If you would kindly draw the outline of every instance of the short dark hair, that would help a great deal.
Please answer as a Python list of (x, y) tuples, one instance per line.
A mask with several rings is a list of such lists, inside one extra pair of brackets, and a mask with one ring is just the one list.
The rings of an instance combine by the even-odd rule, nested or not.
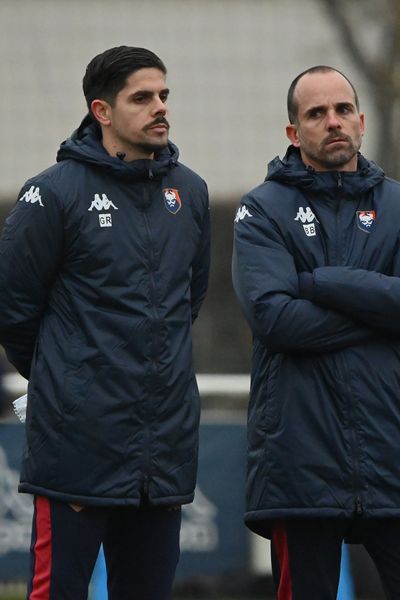
[(88, 65), (83, 80), (83, 90), (89, 111), (91, 112), (91, 104), (93, 100), (98, 98), (106, 101), (113, 105), (116, 97), (119, 92), (125, 85), (127, 77), (134, 72), (143, 68), (156, 68), (166, 74), (167, 70), (161, 59), (151, 51), (140, 47), (119, 46), (109, 49), (94, 57)]
[(289, 88), (287, 98), (287, 107), (289, 120), (292, 124), (296, 122), (297, 118), (298, 111), (298, 107), (297, 103), (294, 98), (295, 89), (300, 79), (306, 74), (330, 72), (331, 71), (336, 72), (343, 76), (350, 85), (354, 93), (357, 110), (359, 110), (359, 101), (357, 93), (355, 88), (351, 81), (340, 71), (338, 69), (328, 66), (323, 65), (320, 65), (309, 68), (298, 75), (292, 82)]

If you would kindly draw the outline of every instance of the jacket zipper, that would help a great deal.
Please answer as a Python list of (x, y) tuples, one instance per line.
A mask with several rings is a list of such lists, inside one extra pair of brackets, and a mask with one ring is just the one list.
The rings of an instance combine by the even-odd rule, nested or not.
[[(351, 448), (353, 463), (353, 490), (355, 497), (355, 514), (360, 517), (363, 513), (363, 508), (362, 501), (358, 493), (361, 485), (360, 472), (360, 461), (357, 438), (356, 427), (355, 412), (353, 402), (353, 395), (351, 391), (351, 387), (349, 382), (348, 369), (343, 355), (341, 359), (344, 377), (346, 393), (348, 400), (347, 404), (349, 408), (349, 424), (351, 435)], [(338, 200), (336, 208), (336, 246), (337, 254), (335, 263), (338, 265), (343, 265), (343, 248), (340, 224), (341, 221), (340, 216), (341, 201), (343, 200), (343, 190), (342, 175), (338, 171), (337, 176)]]
[(342, 265), (342, 246), (341, 242), (342, 238), (341, 239), (340, 216), (340, 204), (342, 200), (342, 193), (343, 189), (341, 172), (338, 172), (337, 175), (338, 200), (336, 204), (336, 237), (335, 235), (336, 243), (336, 248), (335, 265)]
[(349, 426), (351, 438), (351, 451), (353, 471), (353, 491), (355, 499), (355, 512), (357, 516), (361, 516), (363, 513), (363, 509), (362, 500), (360, 496), (361, 481), (360, 472), (360, 459), (357, 440), (355, 412), (353, 402), (353, 396), (348, 378), (348, 369), (344, 357), (341, 356), (342, 369), (344, 376), (345, 389), (349, 414), (348, 424)]
[[(150, 284), (150, 297), (153, 315), (153, 323), (155, 324), (160, 320), (156, 306), (156, 283), (154, 271), (155, 265), (155, 258), (153, 246), (153, 239), (151, 233), (150, 225), (146, 210), (144, 210), (143, 215), (148, 242), (148, 264)], [(144, 497), (148, 497), (149, 492), (151, 457), (150, 449), (151, 439), (151, 422), (152, 412), (150, 408), (150, 403), (147, 403), (145, 414), (146, 416), (145, 439), (144, 457), (143, 464), (144, 473), (143, 488)], [(157, 363), (159, 359), (159, 339), (153, 327), (152, 332), (151, 359), (153, 373), (157, 374)], [(145, 195), (149, 196), (150, 192), (145, 184), (143, 187)]]

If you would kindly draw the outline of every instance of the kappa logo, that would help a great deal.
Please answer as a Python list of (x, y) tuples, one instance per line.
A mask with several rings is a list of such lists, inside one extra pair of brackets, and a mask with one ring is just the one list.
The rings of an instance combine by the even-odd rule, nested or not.
[(316, 227), (314, 221), (318, 222), (313, 212), (310, 207), (306, 207), (305, 211), (303, 207), (299, 207), (296, 217), (293, 219), (296, 221), (300, 221), (303, 223), (303, 227), (305, 232), (308, 237), (316, 236)]
[(105, 210), (109, 210), (111, 208), (118, 210), (118, 208), (114, 205), (112, 201), (108, 199), (107, 195), (103, 193), (100, 199), (100, 194), (96, 194), (94, 195), (94, 199), (88, 209), (88, 211), (92, 211), (94, 208), (99, 211)]
[(366, 233), (370, 233), (373, 225), (374, 225), (376, 217), (375, 211), (356, 211), (357, 220), (357, 224), (360, 229)]
[(40, 206), (44, 207), (41, 197), (40, 192), (40, 188), (32, 185), (29, 190), (27, 190), (19, 200), (20, 201), (24, 201), (28, 203), (34, 204), (38, 202)]
[(303, 207), (299, 207), (298, 213), (297, 214), (294, 220), (296, 221), (300, 220), (303, 223), (312, 223), (316, 218), (310, 207), (307, 207), (305, 211)]
[(234, 221), (236, 223), (237, 223), (242, 220), (246, 217), (251, 217), (253, 216), (249, 211), (246, 205), (243, 205), (238, 208)]
[(175, 215), (181, 208), (182, 204), (179, 194), (179, 191), (176, 189), (168, 188), (163, 189), (164, 203), (168, 211)]

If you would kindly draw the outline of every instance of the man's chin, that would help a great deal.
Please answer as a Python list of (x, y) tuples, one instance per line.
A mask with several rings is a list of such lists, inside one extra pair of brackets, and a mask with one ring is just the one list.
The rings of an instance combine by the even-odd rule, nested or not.
[(168, 146), (168, 139), (163, 140), (151, 142), (145, 142), (138, 145), (139, 148), (143, 151), (147, 153), (158, 153), (164, 149)]
[(334, 168), (339, 168), (344, 166), (351, 162), (354, 157), (358, 152), (350, 152), (348, 151), (344, 152), (340, 150), (327, 154), (321, 162), (323, 162), (327, 168), (333, 169)]

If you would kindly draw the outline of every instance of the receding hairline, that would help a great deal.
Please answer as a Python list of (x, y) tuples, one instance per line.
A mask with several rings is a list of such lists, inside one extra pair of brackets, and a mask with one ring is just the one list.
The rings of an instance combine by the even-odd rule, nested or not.
[(359, 112), (359, 101), (357, 91), (352, 83), (346, 75), (336, 68), (324, 65), (318, 65), (308, 69), (299, 74), (292, 82), (289, 88), (287, 98), (287, 107), (289, 120), (292, 124), (296, 122), (298, 114), (298, 104), (296, 100), (295, 95), (299, 81), (307, 75), (322, 74), (331, 72), (339, 74), (350, 86), (353, 92), (356, 107)]

